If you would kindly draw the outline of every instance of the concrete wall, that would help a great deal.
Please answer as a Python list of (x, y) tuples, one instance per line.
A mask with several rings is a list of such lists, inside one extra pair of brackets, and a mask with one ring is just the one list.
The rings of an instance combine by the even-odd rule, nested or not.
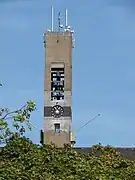
[[(62, 146), (67, 143), (70, 143), (70, 135), (71, 129), (72, 123), (71, 125), (72, 119), (72, 36), (71, 32), (63, 32), (59, 33), (55, 32), (47, 32), (45, 36), (45, 69), (44, 96), (44, 104), (45, 108), (44, 109), (44, 143), (48, 144), (52, 142), (61, 147)], [(58, 64), (58, 66), (64, 65), (64, 100), (56, 101), (58, 100), (51, 101), (51, 68), (53, 64)], [(58, 105), (62, 106), (64, 109), (63, 117), (56, 119), (58, 118), (51, 117), (51, 113), (50, 112), (52, 106), (56, 105), (56, 102), (58, 102)], [(56, 133), (54, 127), (55, 129), (54, 124), (56, 123), (60, 123), (61, 128), (60, 133)]]

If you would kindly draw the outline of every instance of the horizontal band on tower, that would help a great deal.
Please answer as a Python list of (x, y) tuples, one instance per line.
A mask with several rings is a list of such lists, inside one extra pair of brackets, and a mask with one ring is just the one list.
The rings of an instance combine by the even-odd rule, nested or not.
[[(72, 114), (71, 107), (65, 107), (67, 106), (63, 107), (64, 112), (63, 113), (62, 117), (72, 117)], [(52, 107), (50, 106), (44, 106), (44, 117), (52, 117), (51, 112)]]

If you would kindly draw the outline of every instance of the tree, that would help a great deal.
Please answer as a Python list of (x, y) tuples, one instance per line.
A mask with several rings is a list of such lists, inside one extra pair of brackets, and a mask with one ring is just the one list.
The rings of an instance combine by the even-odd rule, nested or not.
[(112, 147), (108, 146), (104, 147), (100, 145), (96, 145), (92, 147), (92, 152), (86, 154), (82, 154), (75, 151), (75, 149), (67, 145), (63, 148), (58, 148), (54, 145), (45, 145), (41, 146), (33, 144), (30, 140), (25, 137), (17, 137), (8, 142), (5, 147), (3, 147), (0, 153), (0, 180), (32, 180), (34, 179), (43, 180), (87, 180), (135, 180), (135, 162), (127, 159), (121, 156), (119, 152), (118, 152)]
[(32, 101), (28, 101), (24, 106), (17, 110), (11, 111), (7, 108), (0, 108), (0, 143), (5, 143), (9, 141), (9, 139), (13, 138), (15, 136), (22, 136), (25, 131), (24, 124), (24, 122), (31, 131), (31, 125), (29, 121), (31, 114), (31, 112), (35, 110), (36, 108), (36, 106), (34, 102)]

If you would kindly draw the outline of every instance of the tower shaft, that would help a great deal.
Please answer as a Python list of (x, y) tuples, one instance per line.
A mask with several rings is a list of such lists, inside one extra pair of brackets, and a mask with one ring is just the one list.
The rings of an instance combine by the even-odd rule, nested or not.
[(65, 144), (70, 144), (72, 140), (71, 138), (72, 130), (72, 34), (70, 31), (60, 32), (51, 32), (53, 31), (45, 33), (45, 40), (45, 78), (44, 85), (44, 143), (47, 144), (53, 143), (60, 147), (61, 147)]

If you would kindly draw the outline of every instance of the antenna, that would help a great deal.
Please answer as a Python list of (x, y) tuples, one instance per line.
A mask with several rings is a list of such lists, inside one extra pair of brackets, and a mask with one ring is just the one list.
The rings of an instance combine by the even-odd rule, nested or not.
[(52, 4), (51, 9), (51, 31), (53, 31), (53, 27), (54, 21), (53, 23), (54, 19), (54, 8)]
[(58, 14), (58, 28), (60, 32), (61, 26), (61, 22), (60, 15), (60, 11)]
[(76, 131), (75, 132), (75, 133), (74, 135), (72, 131), (71, 134), (71, 146), (73, 147), (76, 142), (76, 135), (75, 134), (76, 134), (83, 128), (89, 124), (89, 123), (93, 121), (98, 117), (101, 115), (99, 114), (97, 115), (88, 121), (83, 125)]
[(59, 33), (60, 31), (63, 27), (63, 25), (61, 23), (61, 15), (59, 11), (58, 16), (58, 27)]
[(100, 116), (100, 114), (97, 115), (93, 118), (91, 119), (78, 129), (77, 132), (79, 132), (82, 128), (86, 126), (91, 122), (95, 120), (96, 118)]
[(67, 28), (68, 24), (68, 17), (66, 16), (68, 16), (67, 12), (67, 8), (65, 11), (65, 30)]

